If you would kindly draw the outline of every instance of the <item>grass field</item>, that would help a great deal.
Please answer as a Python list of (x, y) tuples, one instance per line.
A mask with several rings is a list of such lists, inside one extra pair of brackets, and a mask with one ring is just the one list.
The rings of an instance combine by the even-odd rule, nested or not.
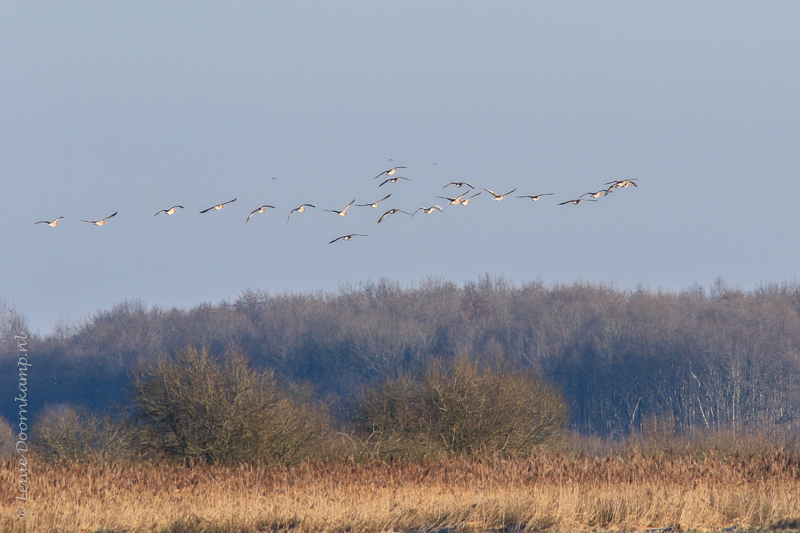
[(184, 466), (167, 463), (49, 465), (31, 456), (29, 516), (24, 521), (15, 517), (16, 463), (3, 460), (1, 485), (3, 510), (0, 529), (6, 532), (200, 532), (241, 533), (254, 531), (341, 532), (372, 532), (450, 528), (464, 532), (519, 529), (561, 531), (630, 531), (674, 527), (684, 530), (758, 529), (800, 529), (800, 455), (780, 445), (744, 452), (723, 453), (686, 449), (585, 453), (575, 450), (541, 452), (527, 459), (475, 458), (450, 458), (433, 461), (336, 462), (305, 464), (293, 468)]

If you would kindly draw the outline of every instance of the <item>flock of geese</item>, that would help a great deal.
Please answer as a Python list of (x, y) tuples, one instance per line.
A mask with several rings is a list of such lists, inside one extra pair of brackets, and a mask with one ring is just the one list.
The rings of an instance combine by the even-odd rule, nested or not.
[[(447, 196), (435, 196), (448, 201), (449, 205), (468, 205), (475, 198), (485, 192), (492, 196), (493, 201), (501, 201), (515, 192), (516, 188), (501, 194), (486, 188), (477, 189), (471, 183), (455, 181), (444, 185), (443, 189), (453, 186), (457, 189), (465, 188), (465, 192), (453, 197)], [(599, 198), (611, 194), (614, 190), (631, 186), (638, 187), (635, 179), (616, 180), (606, 183), (604, 187), (596, 191), (585, 193), (577, 198), (560, 203), (557, 205), (577, 205), (585, 201), (595, 201)], [(411, 213), (398, 208), (389, 209), (380, 216), (377, 223), (383, 222), (388, 216), (400, 213), (414, 217), (420, 211), (424, 214), (430, 214), (436, 211), (443, 212), (443, 208), (437, 204), (432, 206), (420, 207)], [(355, 198), (340, 210), (328, 209), (322, 210), (344, 217), (351, 206), (376, 208), (392, 196), (391, 192), (373, 203), (355, 204)], [(382, 177), (387, 178), (378, 185), (379, 188), (389, 184), (394, 184), (401, 180), (412, 181), (402, 176), (395, 176), (398, 170), (408, 168), (403, 166), (397, 166), (384, 171), (373, 178), (375, 180)], [(238, 199), (235, 198), (201, 210), (200, 214), (221, 210)], [(251, 211), (244, 222), (249, 222), (254, 215), (263, 213), (268, 209), (277, 209), (276, 206), (264, 204)], [(287, 217), (287, 224), (293, 214), (303, 212), (310, 208), (316, 208), (314, 204), (304, 203), (290, 211)], [(180, 205), (174, 205), (168, 208), (157, 211), (153, 217), (163, 214), (170, 216), (175, 214), (180, 209), (185, 209)], [(99, 220), (82, 220), (80, 221), (98, 226), (106, 225), (118, 212), (112, 214)], [(352, 233), (332, 239), (329, 244), (341, 241), (348, 241), (355, 237), (368, 237), (366, 234)], [(556, 193), (542, 193), (534, 195), (519, 195), (515, 198), (527, 199), (535, 202), (546, 196), (554, 195)], [(60, 216), (51, 221), (41, 220), (33, 224), (45, 224), (50, 227), (56, 227), (64, 216)]]

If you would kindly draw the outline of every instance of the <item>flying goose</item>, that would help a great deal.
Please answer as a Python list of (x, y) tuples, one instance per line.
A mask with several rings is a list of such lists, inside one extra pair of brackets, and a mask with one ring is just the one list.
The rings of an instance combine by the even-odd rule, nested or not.
[(315, 206), (314, 205), (305, 203), (300, 206), (299, 207), (292, 210), (287, 218), (287, 224), (289, 220), (289, 219), (294, 212), (298, 212), (298, 213), (302, 212), (306, 210), (306, 207), (314, 208)]
[(625, 188), (631, 185), (638, 187), (638, 186), (635, 182), (637, 178), (631, 178), (633, 179), (617, 180), (606, 183), (606, 185), (611, 185), (611, 188)]
[(404, 180), (411, 181), (410, 179), (403, 177), (394, 177), (386, 180), (382, 182), (379, 186), (379, 187), (384, 185), (387, 183), (395, 183), (399, 180), (403, 179)]
[(209, 211), (213, 209), (214, 210), (220, 210), (225, 207), (225, 205), (233, 202), (237, 200), (237, 198), (234, 198), (234, 199), (208, 208), (201, 211), (200, 212), (201, 214)]
[(416, 210), (412, 216), (413, 217), (418, 211), (422, 210), (424, 214), (429, 214), (433, 212), (438, 209), (440, 212), (444, 212), (443, 211), (442, 207), (435, 205), (436, 206), (426, 207), (421, 207)]
[(461, 186), (466, 186), (474, 190), (474, 186), (467, 182), (451, 182), (449, 183), (443, 187), (443, 189), (450, 185), (454, 185), (458, 188), (463, 187)]
[(379, 218), (378, 223), (379, 223), (384, 220), (386, 216), (398, 213), (403, 213), (412, 216), (414, 216), (400, 209), (397, 209), (393, 208), (386, 212)]
[(81, 220), (81, 221), (93, 224), (97, 226), (102, 226), (106, 224), (108, 219), (109, 219), (117, 215), (117, 212), (114, 213), (100, 220), (96, 221)]
[(246, 224), (250, 219), (254, 214), (260, 213), (258, 214), (262, 213), (267, 209), (265, 208), (270, 208), (275, 209), (275, 207), (270, 205), (265, 204), (254, 210), (249, 214), (246, 220)]
[(499, 201), (503, 200), (506, 196), (516, 191), (516, 188), (504, 194), (498, 194), (488, 189), (482, 188), (487, 192), (488, 192), (494, 196), (494, 201)]
[(394, 174), (397, 170), (402, 168), (403, 169), (408, 168), (403, 166), (397, 166), (399, 167), (394, 167), (388, 170), (382, 172), (374, 178), (372, 179), (376, 179), (384, 175), (390, 176)]
[(479, 192), (475, 194), (460, 201), (462, 206), (468, 205), (471, 201), (472, 199), (481, 194), (481, 192)]
[(579, 198), (577, 199), (568, 201), (557, 204), (559, 205), (563, 205), (568, 204), (577, 205), (585, 201), (591, 201), (595, 202), (598, 200), (591, 199)]
[(153, 214), (154, 217), (161, 213), (164, 213), (168, 215), (171, 215), (175, 213), (177, 208), (179, 208), (183, 209), (185, 207), (178, 205), (174, 205), (176, 206), (173, 206), (168, 209), (163, 209), (159, 211), (154, 215)]
[(444, 199), (448, 200), (450, 205), (457, 205), (461, 204), (462, 200), (462, 197), (469, 193), (464, 193), (455, 198), (436, 196), (438, 198)]
[(332, 212), (336, 213), (339, 216), (346, 216), (346, 212), (349, 207), (354, 203), (355, 199), (353, 199), (344, 209), (340, 211), (334, 210), (324, 210), (322, 211)]
[(337, 238), (329, 242), (328, 244), (331, 244), (339, 240), (347, 241), (351, 239), (355, 236), (367, 236), (369, 235), (359, 234), (349, 234)]
[(391, 196), (391, 193), (381, 199), (371, 204), (356, 204), (357, 207), (369, 207), (376, 208), (380, 202), (381, 202), (387, 199)]
[(61, 216), (59, 217), (58, 217), (52, 221), (46, 221), (46, 220), (35, 222), (34, 224), (44, 223), (48, 225), (50, 227), (54, 227), (59, 225), (58, 220), (63, 218), (65, 217)]
[(589, 196), (592, 198), (598, 198), (598, 197), (607, 195), (610, 191), (604, 189), (599, 191), (586, 193), (580, 196)]
[(538, 201), (542, 196), (549, 195), (554, 195), (554, 193), (542, 193), (544, 194), (532, 195), (527, 195), (517, 196), (517, 198), (528, 198), (532, 200), (534, 202)]

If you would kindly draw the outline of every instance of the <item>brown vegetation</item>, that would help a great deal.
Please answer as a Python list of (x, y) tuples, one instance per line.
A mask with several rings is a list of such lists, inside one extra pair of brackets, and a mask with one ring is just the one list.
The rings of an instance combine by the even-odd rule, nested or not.
[(357, 432), (365, 449), (374, 455), (399, 454), (406, 456), (435, 455), (445, 452), (471, 455), (477, 453), (527, 455), (538, 447), (559, 437), (567, 424), (567, 407), (562, 397), (537, 377), (497, 365), (483, 368), (475, 361), (462, 358), (452, 363), (434, 359), (418, 377), (404, 374), (362, 394), (357, 420)]
[(108, 415), (101, 419), (81, 408), (76, 408), (67, 404), (58, 404), (46, 408), (41, 412), (33, 426), (32, 440), (40, 451), (40, 457), (48, 462), (68, 464), (90, 461), (122, 460), (135, 455), (136, 430), (123, 419), (114, 420)]
[[(675, 443), (667, 449), (629, 444), (625, 450), (594, 455), (571, 449), (548, 451), (541, 449), (526, 458), (453, 457), (419, 461), (306, 463), (293, 467), (215, 466), (183, 466), (177, 463), (87, 463), (71, 466), (43, 464), (34, 454), (31, 458), (29, 517), (26, 530), (72, 532), (94, 531), (179, 533), (198, 532), (240, 533), (260, 531), (333, 532), (367, 532), (425, 530), (444, 528), (467, 532), (525, 528), (554, 531), (631, 531), (665, 527), (693, 530), (795, 528), (800, 524), (800, 454), (795, 447), (764, 441), (720, 445), (706, 439), (700, 447)], [(11, 532), (23, 532), (23, 522), (14, 518), (15, 462), (5, 460), (0, 468), (1, 530)]]
[(172, 359), (161, 359), (145, 365), (134, 372), (130, 388), (132, 395), (134, 420), (141, 424), (141, 434), (149, 439), (148, 448), (182, 460), (199, 459), (212, 464), (246, 462), (275, 462), (291, 464), (301, 461), (318, 448), (326, 433), (330, 433), (328, 422), (321, 407), (316, 407), (294, 388), (294, 397), (280, 386), (271, 371), (255, 371), (239, 353), (230, 353), (220, 362), (205, 349), (188, 348), (178, 351)]
[[(603, 285), (513, 286), (486, 278), (462, 287), (435, 281), (408, 290), (384, 281), (333, 294), (281, 295), (247, 292), (233, 304), (203, 305), (186, 312), (125, 303), (44, 340), (31, 336), (29, 349), (36, 351), (36, 380), (30, 379), (31, 413), (39, 412), (32, 426), (29, 519), (14, 521), (16, 463), (6, 461), (0, 468), (1, 531), (145, 532), (375, 531), (445, 528), (466, 532), (521, 528), (556, 531), (637, 530), (664, 527), (695, 529), (800, 528), (800, 453), (795, 441), (800, 390), (800, 285), (772, 286), (746, 293), (718, 284), (709, 292), (619, 291)], [(60, 404), (42, 410), (44, 400), (71, 392), (84, 403), (104, 408), (120, 389), (133, 392), (127, 404), (133, 417), (112, 419)], [(327, 411), (335, 411), (342, 426), (357, 412), (355, 425), (335, 437)], [(12, 308), (0, 306), (0, 330), (18, 327)], [(0, 364), (15, 367), (13, 345), (0, 344)], [(561, 439), (568, 402), (574, 436)], [(771, 437), (752, 438), (767, 427)]]

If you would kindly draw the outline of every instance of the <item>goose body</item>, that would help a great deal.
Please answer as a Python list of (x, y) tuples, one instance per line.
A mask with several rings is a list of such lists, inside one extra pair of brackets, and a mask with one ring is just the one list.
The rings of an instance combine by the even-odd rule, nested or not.
[(371, 204), (356, 204), (356, 206), (363, 207), (368, 207), (377, 208), (378, 204), (387, 199), (391, 196), (391, 193), (377, 201)]
[(421, 211), (425, 214), (429, 214), (434, 212), (437, 208), (440, 212), (443, 212), (443, 208), (441, 206), (435, 205), (436, 206), (426, 207), (421, 207), (416, 210), (412, 216), (413, 216), (417, 213), (415, 212)]
[(408, 168), (404, 166), (397, 166), (399, 167), (394, 167), (388, 170), (382, 172), (373, 178), (373, 179), (377, 179), (379, 177), (384, 176), (382, 175), (390, 176), (397, 172), (397, 170), (402, 168), (403, 169)]
[(636, 178), (631, 178), (633, 179), (617, 180), (606, 183), (606, 185), (611, 185), (610, 189), (617, 188), (626, 188), (631, 185), (637, 187)]
[(250, 218), (255, 214), (259, 214), (264, 212), (268, 208), (276, 209), (274, 208), (276, 207), (269, 205), (263, 205), (258, 208), (252, 211), (248, 216), (245, 223), (249, 222)]
[(470, 188), (470, 189), (474, 189), (474, 186), (467, 182), (451, 182), (449, 183), (443, 187), (443, 189), (447, 187), (448, 186), (453, 185), (457, 188), (459, 188), (463, 186), (466, 186)]
[(34, 225), (42, 223), (48, 224), (46, 225), (50, 227), (55, 227), (59, 225), (58, 220), (59, 220), (65, 217), (61, 216), (51, 221), (46, 221), (46, 220), (35, 222)]
[(598, 197), (607, 195), (609, 191), (604, 189), (596, 192), (592, 192), (586, 193), (580, 196), (589, 196), (592, 198), (598, 198)]
[(96, 221), (81, 220), (81, 221), (93, 224), (97, 226), (102, 226), (106, 224), (108, 219), (109, 219), (117, 215), (117, 211), (112, 214), (100, 220)]
[(462, 201), (463, 196), (468, 193), (464, 193), (455, 198), (447, 197), (437, 196), (437, 198), (445, 199), (448, 200), (450, 205), (460, 205)]
[(411, 181), (410, 179), (403, 177), (394, 177), (386, 180), (382, 182), (379, 186), (379, 187), (384, 185), (388, 183), (395, 183), (399, 180), (404, 180)]
[(388, 215), (392, 215), (398, 213), (403, 213), (412, 216), (414, 216), (400, 209), (393, 209), (395, 208), (391, 209), (386, 212), (379, 218), (378, 223), (382, 222)]
[(499, 194), (493, 191), (484, 188), (483, 190), (490, 193), (494, 198), (495, 201), (499, 201), (503, 200), (506, 196), (516, 191), (516, 188), (504, 194)]
[(577, 205), (585, 201), (597, 201), (597, 200), (581, 198), (576, 199), (568, 201), (557, 204), (559, 205), (563, 205), (568, 204)]
[(472, 200), (474, 198), (481, 194), (481, 192), (479, 192), (475, 194), (462, 200), (460, 202), (462, 206), (468, 205)]
[(235, 198), (229, 201), (225, 202), (224, 202), (200, 211), (201, 214), (207, 212), (211, 210), (220, 210), (224, 208), (226, 204), (232, 203), (233, 202), (237, 200), (237, 198)]
[(313, 208), (315, 207), (314, 205), (305, 203), (300, 206), (299, 207), (292, 210), (287, 218), (287, 222), (293, 213), (297, 212), (300, 213), (306, 210), (307, 207)]
[(177, 208), (183, 209), (185, 207), (178, 205), (174, 205), (176, 206), (173, 206), (168, 209), (163, 209), (159, 211), (154, 215), (153, 214), (154, 217), (158, 215), (159, 214), (164, 213), (167, 215), (171, 215), (175, 213)]
[(532, 195), (527, 195), (517, 196), (517, 198), (528, 198), (532, 200), (534, 202), (538, 201), (543, 196), (548, 195), (552, 195), (555, 193), (542, 193), (544, 194)]
[(334, 210), (324, 210), (324, 211), (336, 213), (339, 216), (346, 216), (346, 212), (349, 207), (354, 203), (355, 199), (353, 199), (345, 208), (340, 211)]
[(329, 242), (328, 244), (332, 244), (333, 243), (340, 240), (347, 241), (351, 239), (356, 236), (367, 236), (369, 235), (359, 234), (349, 234), (337, 238)]

